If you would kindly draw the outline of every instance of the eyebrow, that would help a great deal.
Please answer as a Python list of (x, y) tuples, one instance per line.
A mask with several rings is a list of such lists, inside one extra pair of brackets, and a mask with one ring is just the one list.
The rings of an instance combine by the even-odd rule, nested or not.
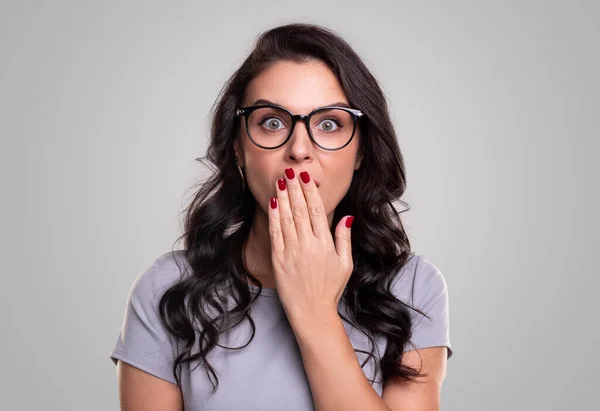
[[(287, 107), (284, 106), (280, 104), (264, 99), (259, 99), (255, 101), (252, 105), (260, 105), (265, 104), (276, 105), (287, 108)], [(352, 108), (349, 104), (339, 101), (341, 102), (337, 102), (329, 104), (321, 107), (330, 106), (335, 106), (348, 108)]]

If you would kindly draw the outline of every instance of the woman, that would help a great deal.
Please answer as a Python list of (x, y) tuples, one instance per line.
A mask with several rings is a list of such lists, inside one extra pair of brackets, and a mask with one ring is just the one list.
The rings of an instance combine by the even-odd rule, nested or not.
[(253, 51), (225, 85), (214, 111), (208, 156), (215, 173), (200, 189), (185, 213), (184, 250), (166, 253), (138, 276), (130, 292), (123, 326), (111, 358), (118, 366), (119, 390), (123, 410), (322, 410), (437, 410), (448, 357), (452, 355), (448, 331), (448, 296), (445, 278), (432, 263), (412, 251), (394, 203), (404, 194), (406, 184), (404, 164), (382, 91), (372, 75), (349, 45), (332, 31), (315, 25), (289, 24), (261, 34)]

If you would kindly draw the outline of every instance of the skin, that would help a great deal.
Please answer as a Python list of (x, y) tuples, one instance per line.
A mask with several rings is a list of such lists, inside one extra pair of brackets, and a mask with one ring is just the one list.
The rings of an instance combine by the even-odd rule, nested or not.
[[(275, 288), (275, 283), (271, 258), (271, 242), (269, 232), (268, 212), (269, 200), (277, 194), (276, 181), (280, 178), (285, 178), (284, 169), (292, 167), (298, 176), (301, 171), (307, 171), (313, 180), (319, 181), (319, 190), (330, 228), (335, 209), (348, 190), (354, 173), (360, 166), (361, 160), (358, 155), (361, 137), (358, 129), (349, 145), (340, 150), (334, 151), (322, 150), (311, 141), (305, 126), (298, 122), (290, 139), (284, 146), (274, 150), (266, 150), (257, 146), (248, 138), (245, 127), (241, 127), (240, 134), (234, 145), (239, 165), (244, 168), (247, 185), (257, 201), (257, 211), (246, 247), (245, 257), (249, 271), (260, 280), (264, 288)], [(243, 106), (249, 106), (259, 99), (265, 99), (289, 109), (293, 114), (307, 114), (316, 108), (339, 102), (350, 103), (335, 75), (323, 62), (317, 61), (299, 63), (287, 61), (279, 61), (265, 70), (248, 84)]]
[(180, 388), (176, 385), (166, 381), (124, 362), (119, 360), (117, 364), (117, 373), (120, 404), (121, 411), (184, 411), (184, 406), (182, 394)]
[[(245, 168), (246, 182), (257, 201), (257, 211), (245, 252), (249, 270), (267, 288), (277, 288), (298, 343), (317, 410), (439, 411), (441, 388), (446, 372), (447, 351), (445, 347), (433, 347), (405, 352), (402, 363), (429, 375), (419, 380), (419, 384), (392, 381), (384, 388), (382, 397), (378, 396), (364, 375), (337, 311), (337, 302), (351, 272), (351, 229), (344, 226), (344, 217), (335, 229), (335, 244), (329, 232), (335, 208), (349, 188), (353, 173), (360, 165), (358, 154), (360, 136), (356, 135), (351, 143), (342, 150), (330, 152), (320, 149), (312, 143), (304, 126), (298, 124), (289, 142), (275, 150), (264, 150), (256, 146), (248, 139), (244, 126), (235, 144), (235, 151), (239, 164)], [(245, 105), (251, 105), (257, 99), (267, 99), (298, 113), (307, 114), (315, 108), (347, 100), (339, 83), (327, 66), (319, 62), (301, 63), (279, 62), (267, 69), (251, 82), (247, 90)], [(179, 387), (120, 361), (117, 368), (122, 411), (183, 410), (183, 401)], [(312, 179), (308, 184), (300, 183), (300, 171), (308, 171)], [(287, 182), (286, 190), (278, 190), (277, 181), (281, 177)], [(293, 168), (296, 176), (291, 179), (284, 175), (285, 168)], [(274, 209), (269, 207), (271, 197), (276, 197), (278, 206)], [(321, 184), (317, 189), (315, 179)]]

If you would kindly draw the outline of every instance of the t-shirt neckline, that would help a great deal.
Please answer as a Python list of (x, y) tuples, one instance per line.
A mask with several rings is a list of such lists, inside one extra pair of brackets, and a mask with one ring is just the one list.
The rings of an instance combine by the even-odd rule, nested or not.
[[(260, 290), (260, 295), (261, 295), (278, 298), (277, 290), (274, 288), (269, 288), (263, 287), (261, 291)], [(250, 291), (256, 294), (258, 294), (259, 290), (259, 287), (249, 282), (248, 283), (248, 284)]]

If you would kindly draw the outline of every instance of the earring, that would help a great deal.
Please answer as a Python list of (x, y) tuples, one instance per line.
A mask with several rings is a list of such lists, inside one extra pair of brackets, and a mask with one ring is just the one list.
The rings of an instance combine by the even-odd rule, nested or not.
[(242, 169), (239, 164), (236, 158), (236, 164), (242, 180), (242, 190), (245, 190), (245, 180), (244, 175)]

